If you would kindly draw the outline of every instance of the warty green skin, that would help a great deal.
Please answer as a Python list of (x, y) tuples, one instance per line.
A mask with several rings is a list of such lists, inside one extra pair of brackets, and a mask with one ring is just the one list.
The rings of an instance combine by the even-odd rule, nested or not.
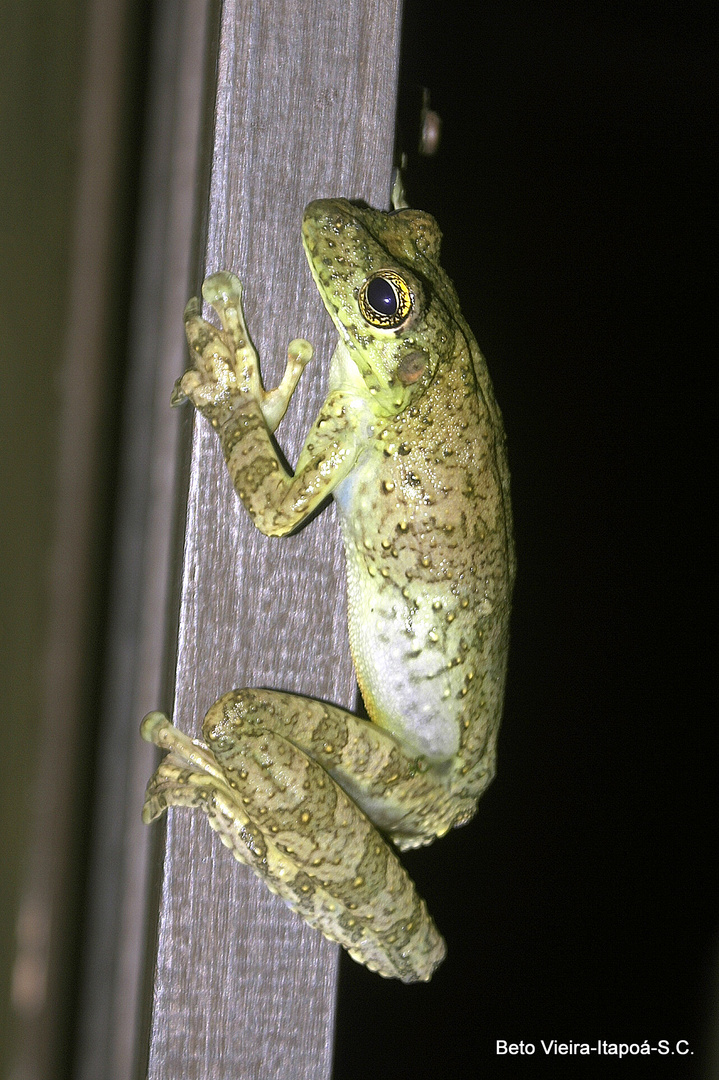
[[(217, 430), (235, 488), (258, 528), (268, 535), (287, 535), (331, 493), (339, 509), (347, 561), (349, 628), (353, 659), (370, 722), (340, 709), (293, 695), (259, 690), (232, 690), (211, 707), (204, 722), (204, 744), (189, 740), (158, 712), (143, 721), (144, 737), (171, 751), (149, 783), (143, 817), (149, 822), (169, 805), (200, 806), (231, 851), (308, 921), (374, 971), (409, 982), (428, 979), (445, 954), (445, 944), (387, 840), (401, 850), (427, 844), (473, 816), (479, 797), (493, 777), (504, 690), (514, 558), (503, 426), (482, 354), (460, 312), (455, 290), (438, 263), (441, 233), (430, 215), (409, 209), (385, 213), (339, 199), (315, 201), (304, 212), (303, 239), (311, 270), (340, 338), (330, 366), (328, 396), (304, 443), (294, 474), (287, 473), (270, 440), (312, 351), (305, 341), (292, 341), (281, 386), (266, 393), (242, 314), (240, 282), (231, 274), (219, 273), (206, 281), (202, 294), (219, 314), (222, 331), (201, 319), (198, 300), (187, 305), (186, 328), (195, 363), (175, 387), (174, 403), (189, 398)], [(369, 322), (361, 302), (363, 284), (380, 270), (399, 274), (406, 288), (410, 312), (397, 329), (378, 328)]]

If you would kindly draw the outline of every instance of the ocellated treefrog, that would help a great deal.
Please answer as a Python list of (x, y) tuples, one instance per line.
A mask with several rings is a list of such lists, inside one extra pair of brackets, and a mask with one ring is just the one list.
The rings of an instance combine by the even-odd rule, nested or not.
[(338, 506), (346, 554), (350, 645), (369, 721), (341, 708), (295, 695), (256, 689), (232, 690), (212, 705), (205, 719), (203, 744), (186, 738), (162, 713), (151, 713), (142, 724), (143, 737), (170, 751), (149, 783), (144, 810), (148, 823), (170, 805), (200, 807), (232, 851), (309, 923), (374, 971), (406, 981), (428, 980), (445, 955), (445, 944), (395, 852), (427, 844), (470, 819), (495, 770), (495, 750), (504, 692), (514, 560), (504, 430), (484, 359), (460, 311), (455, 290), (439, 263), (440, 232), (432, 216), (408, 208), (384, 213), (340, 198), (312, 201), (304, 213), (303, 240), (312, 275), (340, 337), (330, 364), (327, 397), (308, 433), (293, 474), (286, 470), (271, 440), (312, 351), (306, 341), (292, 341), (281, 386), (266, 393), (243, 316), (240, 281), (225, 271), (206, 279), (202, 295), (218, 314), (221, 329), (202, 319), (197, 298), (186, 309), (186, 331), (194, 362), (175, 387), (174, 402), (189, 399), (217, 431), (233, 484), (256, 526), (269, 537), (292, 533), (330, 493)]

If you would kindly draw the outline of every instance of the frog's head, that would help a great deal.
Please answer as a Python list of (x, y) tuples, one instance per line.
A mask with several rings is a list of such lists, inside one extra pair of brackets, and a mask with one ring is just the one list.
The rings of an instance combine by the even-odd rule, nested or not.
[(311, 270), (326, 307), (352, 360), (356, 365), (379, 411), (392, 414), (405, 409), (412, 399), (422, 394), (435, 374), (440, 357), (447, 352), (447, 342), (452, 331), (451, 306), (442, 301), (442, 292), (454, 290), (438, 264), (441, 234), (435, 221), (429, 214), (409, 209), (387, 213), (341, 199), (316, 200), (307, 206), (303, 220), (303, 241)]

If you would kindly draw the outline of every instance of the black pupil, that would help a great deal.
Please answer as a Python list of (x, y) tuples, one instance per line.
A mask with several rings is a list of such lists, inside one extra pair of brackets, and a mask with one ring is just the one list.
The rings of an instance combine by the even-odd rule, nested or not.
[(385, 279), (381, 277), (376, 277), (368, 284), (366, 292), (366, 299), (371, 308), (380, 314), (391, 317), (397, 313), (398, 303), (396, 294), (391, 284)]

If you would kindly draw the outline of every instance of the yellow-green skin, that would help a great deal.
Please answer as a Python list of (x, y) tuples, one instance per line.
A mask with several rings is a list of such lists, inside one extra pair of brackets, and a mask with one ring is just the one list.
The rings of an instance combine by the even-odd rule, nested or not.
[[(302, 916), (371, 969), (406, 982), (429, 979), (445, 954), (445, 944), (388, 840), (401, 850), (424, 845), (470, 819), (495, 770), (495, 749), (504, 692), (514, 560), (503, 426), (483, 357), (459, 309), (455, 290), (438, 262), (441, 234), (431, 215), (407, 209), (386, 213), (334, 198), (311, 203), (304, 212), (303, 241), (315, 281), (340, 336), (330, 367), (328, 396), (305, 441), (294, 475), (286, 473), (271, 439), (312, 350), (306, 341), (291, 342), (285, 375), (279, 388), (265, 393), (242, 313), (240, 282), (224, 272), (207, 279), (202, 294), (219, 314), (222, 331), (201, 319), (198, 300), (189, 303), (185, 323), (195, 365), (178, 382), (173, 401), (189, 398), (217, 430), (235, 488), (258, 528), (268, 535), (287, 535), (331, 493), (339, 508), (347, 560), (349, 628), (353, 660), (370, 722), (339, 708), (293, 695), (260, 690), (236, 690), (222, 697), (206, 714), (203, 744), (190, 740), (156, 712), (143, 721), (143, 736), (171, 751), (149, 783), (143, 817), (153, 820), (169, 805), (200, 806), (231, 850)], [(409, 312), (395, 328), (381, 327), (363, 300), (363, 284), (383, 270), (398, 275)]]

